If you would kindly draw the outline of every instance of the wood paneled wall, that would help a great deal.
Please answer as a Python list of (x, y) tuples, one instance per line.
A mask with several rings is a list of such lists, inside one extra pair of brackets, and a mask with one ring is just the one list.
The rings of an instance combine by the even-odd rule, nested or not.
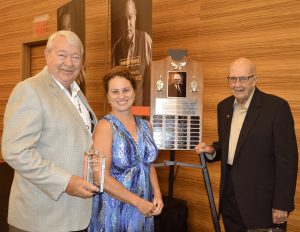
[[(153, 0), (153, 60), (158, 60), (167, 56), (167, 48), (187, 49), (189, 57), (202, 63), (204, 68), (204, 89), (203, 140), (209, 143), (217, 139), (216, 124), (216, 107), (218, 102), (230, 94), (226, 79), (229, 63), (234, 59), (242, 56), (250, 58), (257, 64), (258, 86), (261, 90), (278, 95), (288, 100), (293, 111), (297, 136), (299, 145), (300, 135), (300, 0), (269, 0), (265, 1), (257, 0), (188, 0), (184, 1), (174, 0)], [(56, 9), (67, 2), (67, 0), (19, 0), (17, 1), (3, 1), (0, 6), (1, 19), (0, 28), (0, 137), (2, 133), (4, 109), (9, 95), (13, 87), (21, 80), (22, 44), (30, 41), (41, 40), (33, 32), (33, 17), (49, 13), (50, 18), (47, 36), (56, 30)], [(108, 109), (102, 87), (102, 76), (110, 65), (110, 30), (108, 6), (108, 0), (86, 0), (86, 55), (87, 77), (87, 96), (98, 117), (104, 116)], [(187, 200), (189, 208), (189, 231), (214, 231), (210, 213), (208, 201), (202, 175), (200, 170), (183, 167), (177, 169), (174, 185), (174, 197)], [(288, 231), (300, 232), (300, 179), (298, 177), (296, 199), (296, 210), (290, 215)], [(209, 170), (216, 201), (218, 203), (220, 168), (219, 163), (209, 164)], [(199, 163), (198, 156), (192, 152), (176, 152), (176, 160), (191, 163)], [(159, 168), (158, 173), (162, 192), (167, 195), (168, 185), (168, 168)], [(168, 152), (160, 152), (159, 161), (168, 159)]]

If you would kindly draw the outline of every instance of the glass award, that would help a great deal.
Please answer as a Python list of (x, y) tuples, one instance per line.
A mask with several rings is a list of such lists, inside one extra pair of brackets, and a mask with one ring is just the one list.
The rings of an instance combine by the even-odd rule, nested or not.
[(83, 168), (83, 178), (87, 181), (98, 186), (99, 186), (100, 191), (98, 192), (103, 192), (104, 188), (104, 182), (105, 162), (105, 156), (98, 151), (94, 149), (89, 149), (91, 150), (86, 151), (84, 155)]

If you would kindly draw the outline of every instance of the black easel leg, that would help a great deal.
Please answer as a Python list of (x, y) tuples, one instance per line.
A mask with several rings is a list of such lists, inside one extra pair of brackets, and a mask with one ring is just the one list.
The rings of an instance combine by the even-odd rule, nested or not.
[(216, 209), (214, 200), (213, 193), (211, 188), (211, 184), (209, 175), (206, 164), (205, 155), (204, 153), (200, 153), (199, 156), (201, 164), (206, 188), (209, 200), (211, 210), (214, 226), (216, 232), (220, 232), (221, 231), (220, 227), (219, 220)]
[[(174, 174), (174, 165), (170, 165), (169, 170), (169, 185), (168, 196), (168, 200), (170, 204), (173, 202), (173, 190)], [(170, 150), (170, 161), (173, 162), (175, 161), (175, 150)]]

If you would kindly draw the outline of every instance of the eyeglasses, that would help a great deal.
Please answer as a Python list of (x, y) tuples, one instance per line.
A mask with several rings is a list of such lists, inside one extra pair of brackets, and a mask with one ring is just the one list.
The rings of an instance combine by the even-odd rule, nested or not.
[(230, 83), (236, 83), (238, 79), (240, 83), (248, 83), (250, 78), (252, 78), (256, 75), (252, 75), (250, 76), (234, 77), (228, 76), (227, 78)]

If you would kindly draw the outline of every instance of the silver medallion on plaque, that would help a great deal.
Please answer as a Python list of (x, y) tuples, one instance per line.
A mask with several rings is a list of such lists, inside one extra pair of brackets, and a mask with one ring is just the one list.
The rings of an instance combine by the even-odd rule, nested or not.
[(163, 91), (164, 83), (162, 79), (162, 77), (160, 74), (160, 78), (156, 83), (156, 84), (157, 89), (155, 90), (159, 91)]
[(196, 79), (195, 80), (195, 76), (193, 76), (193, 78), (190, 84), (191, 88), (191, 90), (193, 93), (198, 92), (198, 83)]

